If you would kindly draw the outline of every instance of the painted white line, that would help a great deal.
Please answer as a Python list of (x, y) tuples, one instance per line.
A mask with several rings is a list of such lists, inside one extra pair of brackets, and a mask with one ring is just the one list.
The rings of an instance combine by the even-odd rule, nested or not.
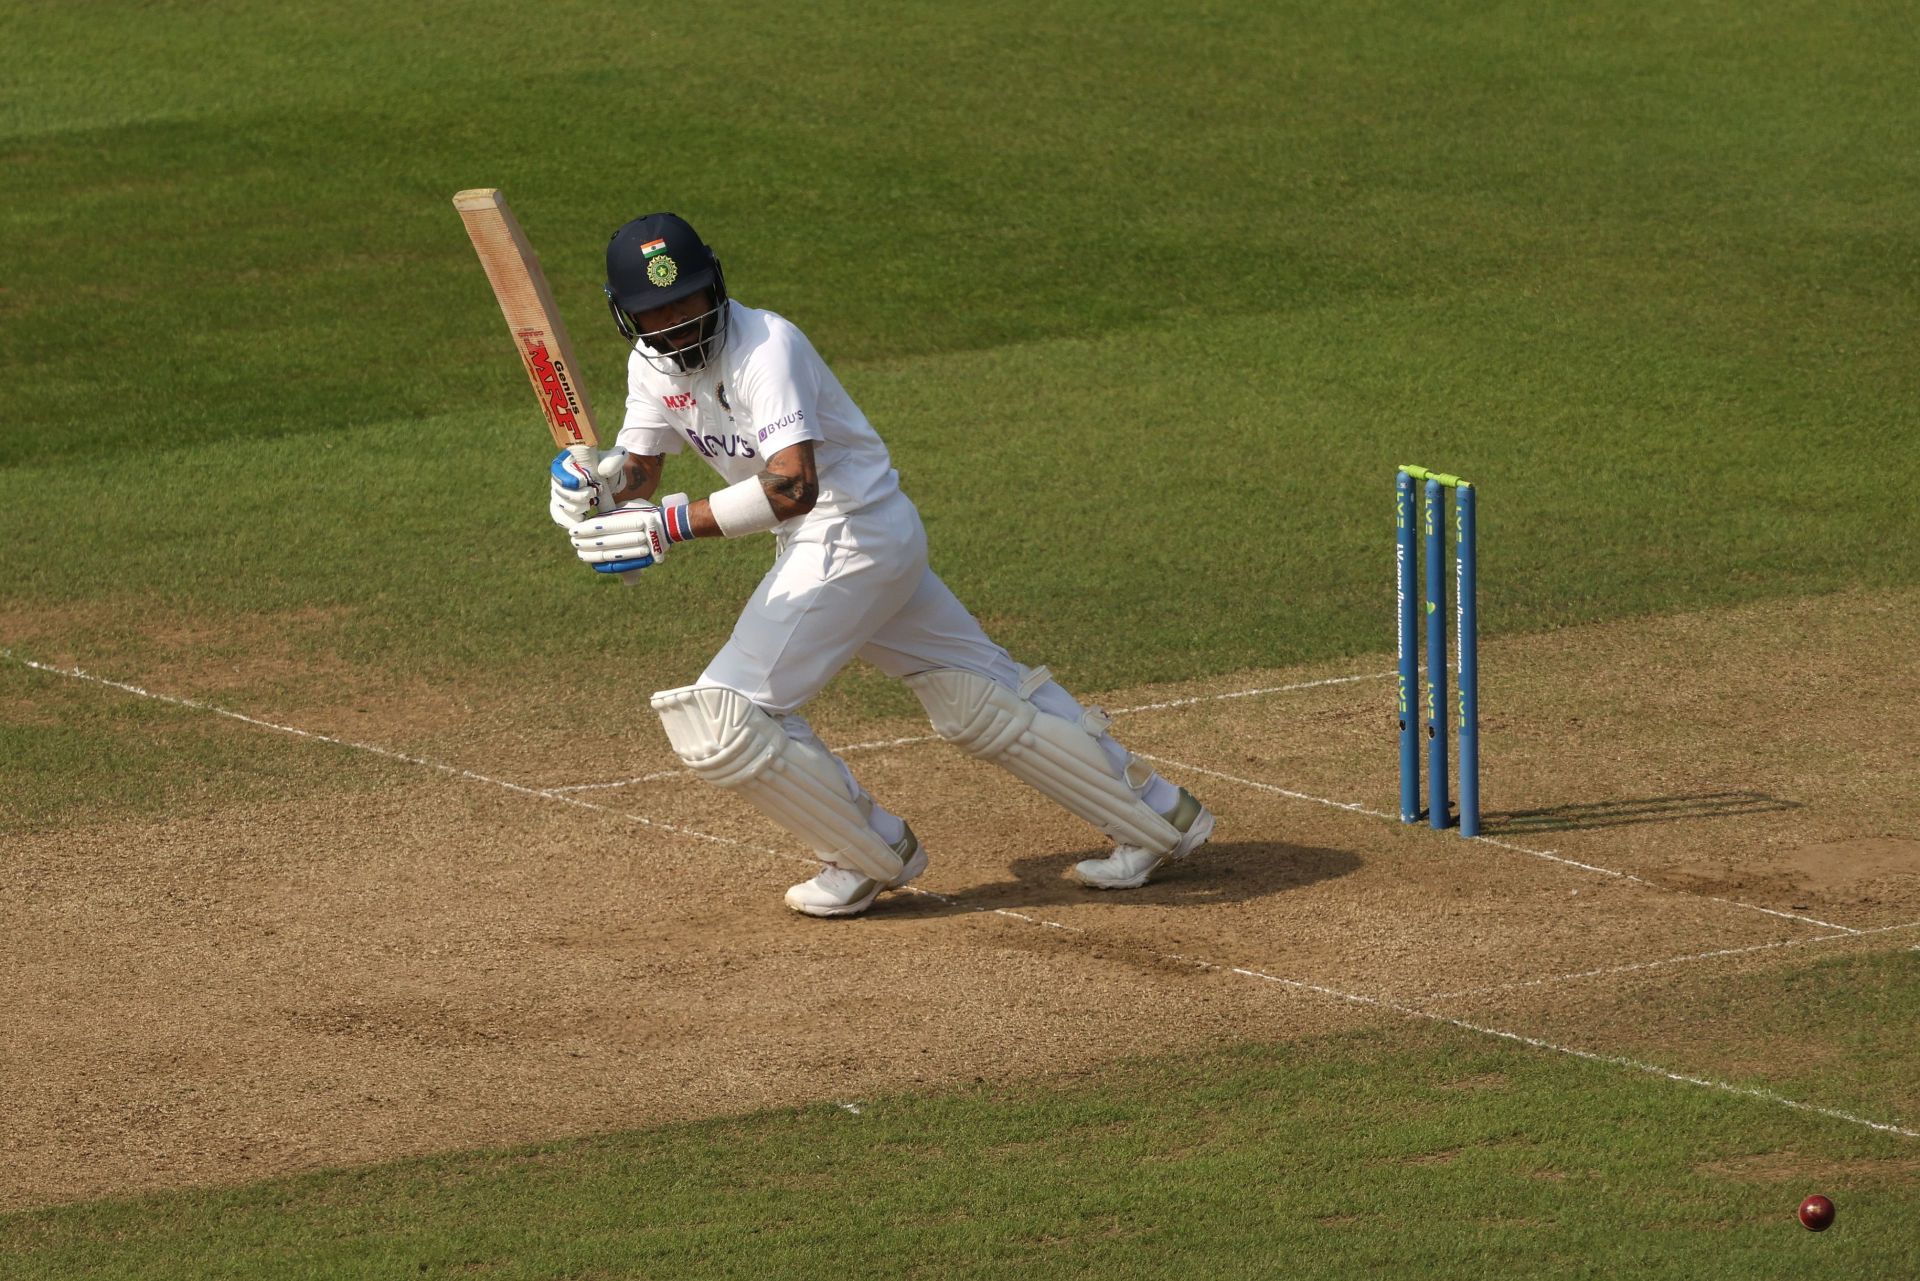
[[(1766, 908), (1758, 905), (1711, 895), (1692, 895), (1690, 891), (1670, 889), (1656, 886), (1669, 892), (1680, 893), (1747, 910), (1765, 913), (1784, 919), (1807, 923), (1846, 934), (1857, 934), (1863, 932), (1860, 928), (1842, 925), (1795, 913)], [(1653, 885), (1656, 883), (1643, 881), (1643, 884)], [(1633, 877), (1637, 881), (1642, 878)]]
[[(517, 795), (551, 801), (580, 810), (610, 816), (662, 831), (710, 843), (734, 847), (813, 867), (820, 865), (812, 854), (796, 854), (653, 819), (562, 794), (558, 789), (535, 788), (374, 744), (340, 738), (258, 718), (202, 701), (153, 692), (131, 684), (97, 676), (78, 668), (61, 668), (21, 658), (2, 648), (0, 656), (37, 671), (92, 683), (155, 701), (219, 716), (259, 728), (422, 767), (465, 781), (498, 787)], [(1031, 924), (1077, 933), (1079, 929), (1007, 909), (977, 907), (917, 886), (907, 886), (905, 892), (977, 913), (1003, 916)]]
[(874, 751), (940, 741), (938, 735), (925, 734), (886, 740), (878, 740), (852, 744), (842, 747), (832, 749), (837, 753)]
[(1245, 779), (1218, 771), (1146, 753), (1134, 753), (1142, 759), (1248, 786), (1292, 799), (1310, 802), (1379, 819), (1395, 819), (1395, 815), (1365, 807), (1359, 804), (1344, 802), (1293, 791), (1273, 785)]
[[(1803, 1102), (1758, 1089), (1675, 1072), (1645, 1062), (1570, 1047), (1392, 1002), (1238, 966), (1232, 966), (1141, 948), (1151, 956), (1215, 972), (1229, 973), (1413, 1018), (1430, 1021), (1601, 1064), (1624, 1067), (1676, 1082), (1746, 1097), (1904, 1137), (1920, 1138), (1920, 1132)], [(626, 819), (655, 829), (764, 853), (789, 861), (812, 863), (816, 860), (617, 811), (545, 789), (538, 789), (375, 745), (338, 738), (256, 718), (196, 700), (155, 693), (130, 684), (96, 676), (77, 668), (60, 668), (21, 658), (2, 648), (0, 656), (37, 671), (82, 680), (160, 702), (222, 716), (249, 725), (423, 767), (467, 781), (500, 787), (510, 792)], [(970, 905), (956, 898), (909, 886), (905, 891), (978, 914), (1002, 916), (1039, 927), (1085, 935), (1084, 929), (1006, 909), (992, 909)], [(1339, 808), (1360, 809), (1328, 801)]]
[(1424, 1004), (1511, 991), (1595, 977), (1616, 975), (1719, 958), (1842, 940), (1859, 939), (1879, 934), (1920, 928), (1920, 921), (1894, 925), (1866, 928), (1848, 932), (1789, 939), (1742, 947), (1721, 949), (1637, 963), (1600, 968), (1508, 983), (1422, 996), (1417, 999)]
[[(1623, 1067), (1671, 1081), (1746, 1097), (1904, 1137), (1920, 1139), (1920, 1132), (1835, 1109), (1819, 1106), (1760, 1089), (1677, 1072), (1643, 1061), (1585, 1050), (1382, 1000), (1241, 967), (1232, 967), (1232, 973), (1404, 1015), (1435, 1022), (1604, 1065)], [(1189, 962), (1203, 968), (1215, 970), (1222, 968), (1206, 962)]]
[[(0, 649), (1, 656), (31, 669), (94, 683), (165, 703), (206, 712), (267, 729), (414, 764), (468, 780), (493, 784), (523, 794), (538, 796), (714, 843), (741, 845), (747, 844), (579, 800), (568, 793), (599, 787), (617, 787), (625, 784), (579, 785), (551, 788), (531, 788), (380, 746), (356, 742), (270, 722), (200, 701), (155, 693), (130, 684), (94, 675), (78, 668), (61, 668), (17, 656), (10, 650)], [(1398, 816), (1357, 805), (1328, 799), (1145, 753), (1137, 753), (1143, 759), (1284, 796), (1395, 822)], [(1658, 890), (1667, 889), (1632, 874), (1563, 858), (1551, 851), (1536, 850), (1482, 835), (1470, 839), (1597, 874), (1620, 878)], [(1860, 933), (1855, 928), (1716, 896), (1690, 895), (1704, 900), (1802, 922), (1846, 934)], [(1353, 677), (1241, 692), (1241, 696), (1355, 681), (1369, 677)], [(932, 735), (865, 745), (883, 747), (932, 740)], [(646, 778), (671, 777), (673, 772), (642, 777)]]
[[(1467, 839), (1545, 860), (1590, 873), (1622, 879), (1662, 892), (1671, 893), (1801, 922), (1844, 934), (1856, 934), (1862, 932), (1856, 928), (1730, 899), (1671, 888), (1629, 873), (1562, 857), (1552, 851), (1533, 849), (1482, 835)], [(1270, 784), (1146, 753), (1135, 753), (1142, 759), (1287, 797), (1398, 823), (1398, 816), (1358, 805), (1289, 790)]]
[(1283, 685), (1217, 694), (1204, 695), (1136, 706), (1112, 709), (1111, 715), (1120, 715), (1190, 706), (1206, 702), (1236, 699), (1389, 678), (1398, 673), (1390, 671), (1329, 678)]
[[(576, 799), (567, 793), (605, 785), (577, 785), (555, 788), (531, 788), (380, 746), (352, 741), (270, 722), (196, 700), (161, 694), (74, 668), (60, 668), (21, 657), (6, 649), (0, 649), (0, 656), (37, 671), (85, 681), (165, 703), (201, 711), (294, 736), (358, 750), (431, 769), (454, 776), (552, 800), (713, 843), (739, 845), (790, 858), (794, 856)], [(1395, 822), (1398, 816), (1357, 805), (1314, 796), (1145, 753), (1137, 753), (1144, 759), (1284, 796)], [(1635, 875), (1559, 857), (1552, 851), (1535, 850), (1482, 835), (1470, 839), (1593, 873), (1620, 878), (1658, 890), (1666, 889)], [(1861, 932), (1851, 927), (1716, 896), (1689, 895), (1709, 901), (1807, 923), (1848, 935)], [(1241, 693), (1274, 692), (1368, 678), (1352, 677)], [(931, 740), (934, 735), (867, 745), (884, 747)]]
[(462, 780), (498, 787), (513, 793), (552, 801), (572, 807), (621, 818), (641, 825), (711, 843), (736, 846), (784, 857), (779, 851), (618, 810), (574, 798), (551, 789), (533, 788), (445, 763), (376, 745), (332, 736), (258, 718), (198, 700), (158, 693), (131, 684), (94, 675), (78, 668), (60, 668), (19, 657), (8, 650), (0, 649), (1, 656), (34, 670), (103, 686), (166, 704), (203, 712), (260, 728), (426, 768)]
[[(1239, 699), (1385, 678), (1397, 674), (1391, 671), (1316, 680), (1272, 687), (1266, 687), (1200, 696), (1114, 709), (1108, 715), (1116, 716), (1190, 706), (1206, 702)], [(923, 734), (890, 739), (869, 741), (833, 747), (839, 755), (897, 748), (941, 741), (937, 734)], [(550, 789), (557, 792), (615, 789), (682, 776), (689, 772), (683, 769), (671, 769), (611, 782), (567, 785)]]
[[(1142, 947), (1138, 950), (1157, 959), (1179, 963), (1212, 972), (1232, 974), (1420, 1020), (1439, 1023), (1533, 1048), (1610, 1066), (1622, 1067), (1675, 1082), (1753, 1099), (1903, 1137), (1920, 1138), (1920, 1132), (1760, 1089), (1678, 1072), (1648, 1062), (1563, 1045), (1508, 1030), (1475, 1023), (1390, 1000), (1353, 993), (1315, 983)], [(1085, 934), (1083, 929), (1002, 909), (985, 909), (939, 895), (931, 896), (971, 912), (1005, 916), (1038, 926)]]
[(686, 769), (672, 769), (621, 780), (607, 782), (558, 786), (546, 789), (556, 794), (561, 794), (600, 790), (612, 790), (649, 782), (659, 781), (688, 774)]

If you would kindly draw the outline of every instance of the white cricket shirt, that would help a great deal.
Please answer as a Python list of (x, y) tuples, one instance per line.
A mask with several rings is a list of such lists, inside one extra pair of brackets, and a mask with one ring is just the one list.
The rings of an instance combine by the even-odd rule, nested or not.
[(616, 443), (634, 453), (665, 456), (690, 446), (731, 484), (764, 471), (767, 458), (801, 441), (814, 440), (819, 493), (816, 507), (795, 525), (857, 511), (898, 493), (898, 478), (885, 445), (802, 332), (780, 315), (729, 301), (729, 330), (718, 364), (692, 375), (667, 375), (653, 368), (637, 349), (630, 358), (626, 415)]

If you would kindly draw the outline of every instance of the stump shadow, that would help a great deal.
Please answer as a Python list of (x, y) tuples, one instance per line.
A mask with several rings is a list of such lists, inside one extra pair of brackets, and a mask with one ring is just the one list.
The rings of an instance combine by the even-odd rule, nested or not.
[(1620, 799), (1570, 804), (1542, 809), (1510, 811), (1486, 814), (1487, 823), (1504, 833), (1587, 830), (1640, 824), (1734, 817), (1785, 812), (1802, 808), (1803, 804), (1755, 791), (1723, 791), (1680, 795)]

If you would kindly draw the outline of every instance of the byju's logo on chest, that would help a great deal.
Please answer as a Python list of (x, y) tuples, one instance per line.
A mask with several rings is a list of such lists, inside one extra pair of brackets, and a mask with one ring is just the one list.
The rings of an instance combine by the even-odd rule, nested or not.
[(754, 447), (746, 438), (735, 434), (730, 434), (724, 437), (709, 434), (705, 435), (693, 428), (685, 428), (683, 433), (695, 449), (708, 458), (716, 458), (722, 456), (741, 458), (754, 458), (756, 454)]

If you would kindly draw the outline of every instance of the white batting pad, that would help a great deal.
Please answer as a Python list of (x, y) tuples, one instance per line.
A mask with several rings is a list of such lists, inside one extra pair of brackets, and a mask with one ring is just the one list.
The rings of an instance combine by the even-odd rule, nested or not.
[(696, 775), (720, 787), (738, 791), (761, 812), (814, 849), (822, 860), (886, 883), (900, 876), (901, 857), (868, 825), (865, 798), (852, 796), (840, 761), (814, 742), (795, 742), (771, 716), (734, 690), (713, 686), (693, 686), (656, 693), (651, 700), (676, 754)]
[[(1162, 854), (1176, 847), (1182, 834), (1141, 800), (1100, 745), (1106, 719), (1091, 711), (1076, 721), (1039, 708), (1028, 697), (975, 673), (952, 669), (934, 669), (904, 679), (923, 703), (937, 733), (971, 755), (996, 763), (1120, 843)], [(1044, 682), (1045, 670), (1034, 674)]]

